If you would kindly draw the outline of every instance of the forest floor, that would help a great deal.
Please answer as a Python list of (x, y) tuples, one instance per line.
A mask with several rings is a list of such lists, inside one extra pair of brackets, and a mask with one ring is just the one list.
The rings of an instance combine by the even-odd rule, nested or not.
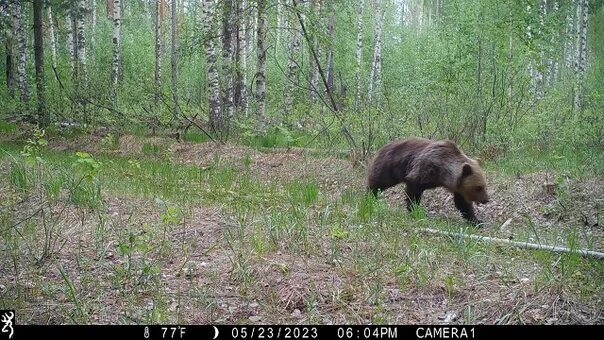
[[(348, 159), (307, 153), (300, 149), (259, 150), (235, 144), (181, 143), (166, 138), (125, 135), (114, 141), (100, 135), (72, 138), (54, 137), (32, 157), (22, 156), (23, 139), (17, 136), (0, 139), (0, 308), (16, 308), (20, 323), (136, 323), (190, 324), (211, 323), (285, 323), (508, 324), (604, 324), (604, 260), (538, 250), (525, 250), (460, 238), (424, 234), (419, 228), (430, 228), (604, 252), (604, 182), (602, 178), (574, 178), (559, 170), (510, 175), (498, 170), (495, 161), (486, 166), (491, 203), (477, 207), (477, 215), (487, 223), (480, 229), (467, 226), (454, 208), (451, 195), (440, 189), (425, 192), (421, 208), (409, 214), (404, 208), (404, 187), (388, 189), (381, 200), (365, 195), (366, 167), (353, 165)], [(555, 191), (547, 194), (543, 182), (556, 183)]]

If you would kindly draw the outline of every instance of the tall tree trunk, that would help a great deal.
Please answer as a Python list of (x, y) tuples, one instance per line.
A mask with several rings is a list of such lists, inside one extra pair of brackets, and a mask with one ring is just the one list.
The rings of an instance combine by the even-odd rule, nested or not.
[(52, 65), (53, 69), (56, 69), (57, 65), (56, 37), (55, 26), (51, 7), (49, 3), (47, 10), (48, 14), (49, 25), (50, 43), (52, 59)]
[(75, 17), (73, 7), (73, 5), (71, 5), (67, 8), (66, 17), (67, 39), (70, 62), (72, 80), (75, 80), (76, 74), (76, 58), (77, 60), (76, 51), (76, 36), (74, 32), (75, 23), (74, 21)]
[(289, 40), (288, 49), (288, 58), (287, 79), (287, 83), (285, 87), (285, 94), (284, 121), (288, 122), (294, 107), (295, 90), (298, 83), (299, 66), (298, 61), (301, 39), (299, 25), (295, 13), (288, 13), (288, 23), (289, 31), (288, 42)]
[(225, 0), (221, 2), (223, 6), (222, 39), (223, 46), (222, 61), (223, 79), (222, 86), (222, 100), (224, 108), (223, 112), (226, 114), (226, 119), (232, 118), (234, 114), (234, 98), (233, 79), (234, 75), (233, 70), (233, 49), (234, 41), (233, 16), (235, 0)]
[(247, 84), (247, 57), (246, 53), (247, 49), (247, 32), (246, 21), (244, 18), (244, 11), (247, 7), (247, 0), (240, 1), (242, 2), (237, 1), (237, 14), (236, 16), (237, 20), (236, 29), (237, 35), (235, 41), (237, 42), (236, 46), (237, 46), (236, 60), (237, 60), (236, 70), (237, 78), (236, 76), (237, 83), (236, 90), (237, 106), (239, 110), (243, 109), (243, 113), (246, 118), (248, 115)]
[(155, 99), (154, 103), (156, 108), (158, 107), (160, 99), (161, 93), (162, 67), (163, 48), (162, 29), (163, 16), (164, 0), (156, 0), (155, 31)]
[(86, 43), (85, 30), (84, 19), (84, 15), (86, 11), (86, 0), (79, 0), (79, 4), (78, 11), (76, 19), (76, 24), (77, 46), (76, 44), (77, 51), (78, 61), (79, 59), (78, 72), (80, 77), (83, 81), (85, 87), (88, 82), (86, 64), (87, 66)]
[[(311, 57), (309, 62), (310, 64), (310, 91), (309, 95), (311, 103), (316, 103), (317, 99), (317, 94), (319, 90), (319, 73), (317, 65), (314, 61), (314, 58)], [(321, 0), (313, 0), (313, 10), (315, 18), (321, 18)], [(320, 47), (319, 40), (313, 37), (312, 41), (313, 47), (318, 56), (320, 56)]]
[(38, 122), (43, 126), (47, 126), (49, 123), (49, 117), (46, 108), (45, 91), (44, 68), (44, 59), (43, 36), (42, 22), (43, 8), (43, 0), (33, 0), (33, 7), (34, 31), (34, 49), (35, 63), (36, 85), (38, 104), (37, 111), (38, 109)]
[(251, 57), (256, 56), (254, 53), (254, 49), (257, 44), (258, 18), (258, 10), (259, 4), (257, 0), (247, 0), (250, 8), (249, 11), (249, 27), (247, 31), (248, 32), (248, 36), (247, 40), (251, 43), (248, 44), (248, 50), (247, 55)]
[[(543, 97), (544, 85), (544, 79), (545, 77), (543, 71), (545, 68), (544, 66), (546, 62), (543, 47), (538, 45), (538, 66), (534, 69), (535, 98), (539, 100)], [(540, 38), (544, 36), (545, 28), (545, 18), (547, 14), (547, 0), (540, 0), (539, 11), (539, 23), (538, 27), (537, 36)]]
[(178, 118), (180, 111), (179, 113), (178, 93), (177, 70), (177, 48), (177, 20), (178, 16), (177, 7), (177, 0), (172, 0), (171, 9), (171, 53), (172, 91), (174, 106), (173, 112)]
[(96, 36), (97, 16), (97, 4), (96, 0), (92, 0), (90, 1), (91, 13), (91, 28), (89, 32), (90, 36), (90, 54), (94, 61), (94, 49), (96, 45), (95, 36)]
[(355, 81), (355, 112), (360, 112), (361, 98), (361, 74), (363, 41), (364, 31), (364, 4), (365, 0), (359, 0), (359, 3), (357, 15), (357, 37), (356, 52), (355, 54), (356, 58)]
[(121, 7), (120, 0), (113, 0), (114, 3), (113, 8), (113, 50), (112, 71), (111, 75), (112, 85), (112, 92), (113, 106), (115, 110), (117, 108), (118, 98), (118, 93), (117, 89), (119, 76), (120, 64), (120, 38), (121, 16)]
[(26, 47), (27, 39), (24, 29), (24, 24), (22, 15), (23, 11), (23, 2), (18, 1), (13, 4), (13, 22), (16, 39), (17, 37), (18, 61), (17, 66), (18, 80), (17, 84), (21, 95), (21, 102), (25, 104), (29, 103), (29, 90), (26, 71), (27, 55)]
[[(372, 66), (369, 80), (368, 101), (370, 105), (373, 103), (373, 96), (379, 97), (381, 88), (381, 76), (382, 58), (381, 54), (382, 44), (382, 36), (383, 14), (380, 2), (380, 0), (374, 0), (374, 10), (376, 14), (375, 25), (375, 43)], [(376, 106), (380, 103), (376, 100)]]
[[(557, 30), (554, 30), (551, 35), (550, 39), (550, 43), (548, 51), (548, 86), (552, 87), (558, 79), (559, 71), (559, 53), (557, 53), (556, 45), (559, 38), (559, 34)], [(557, 0), (554, 0), (552, 6), (552, 10), (555, 16), (559, 9), (559, 5)]]
[(257, 26), (257, 51), (257, 61), (256, 84), (256, 95), (257, 109), (256, 114), (257, 118), (258, 130), (263, 134), (266, 130), (266, 58), (267, 44), (266, 37), (268, 22), (267, 24), (266, 9), (266, 0), (257, 0)]
[(577, 0), (577, 38), (576, 61), (575, 74), (576, 72), (575, 94), (573, 104), (573, 108), (574, 112), (579, 112), (582, 108), (582, 100), (585, 74), (587, 63), (587, 41), (588, 19), (589, 0)]
[(334, 51), (333, 46), (334, 24), (334, 16), (333, 11), (328, 18), (327, 31), (327, 36), (329, 43), (328, 51), (327, 56), (327, 90), (330, 96), (333, 96), (334, 92)]
[(283, 6), (282, 2), (285, 0), (276, 0), (276, 7), (277, 11), (276, 15), (277, 17), (277, 21), (275, 33), (275, 54), (277, 55), (278, 50), (280, 46), (281, 31), (284, 29), (283, 18)]
[(204, 27), (204, 32), (206, 37), (205, 42), (205, 48), (207, 71), (208, 92), (209, 104), (209, 119), (211, 126), (214, 131), (223, 131), (223, 118), (221, 114), (220, 89), (219, 82), (219, 76), (216, 64), (217, 60), (215, 42), (215, 37), (216, 35), (213, 27), (215, 2), (212, 0), (204, 0), (204, 12), (205, 16)]
[(15, 92), (14, 64), (13, 46), (12, 37), (9, 36), (5, 41), (6, 53), (6, 81), (8, 92), (11, 98), (14, 98)]
[(574, 13), (576, 13), (576, 0), (572, 0), (572, 4), (567, 8), (566, 21), (565, 33), (563, 58), (564, 60), (564, 69), (563, 76), (565, 81), (569, 79), (574, 69), (574, 52), (575, 34), (576, 34), (574, 22), (575, 20)]

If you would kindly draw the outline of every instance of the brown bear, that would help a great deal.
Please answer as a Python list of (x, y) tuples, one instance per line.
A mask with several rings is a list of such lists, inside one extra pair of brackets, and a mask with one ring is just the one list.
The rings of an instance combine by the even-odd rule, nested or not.
[(378, 191), (385, 190), (402, 182), (406, 183), (407, 209), (411, 210), (413, 204), (419, 204), (424, 190), (443, 187), (453, 194), (455, 205), (465, 219), (475, 224), (483, 223), (475, 217), (472, 202), (486, 203), (490, 200), (486, 190), (486, 181), (479, 160), (470, 158), (463, 153), (454, 142), (449, 140), (437, 141), (421, 138), (414, 137), (403, 140), (390, 142), (379, 150), (369, 169), (368, 178), (368, 187), (377, 197)]

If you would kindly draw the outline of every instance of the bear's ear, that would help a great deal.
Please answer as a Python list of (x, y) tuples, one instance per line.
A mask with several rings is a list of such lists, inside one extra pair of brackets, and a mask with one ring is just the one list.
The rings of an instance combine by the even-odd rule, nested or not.
[(484, 166), (484, 163), (482, 159), (481, 158), (477, 158), (474, 160), (476, 160), (478, 164), (482, 167)]
[(464, 178), (472, 174), (473, 172), (473, 170), (470, 164), (466, 163), (464, 163), (462, 167), (462, 178)]

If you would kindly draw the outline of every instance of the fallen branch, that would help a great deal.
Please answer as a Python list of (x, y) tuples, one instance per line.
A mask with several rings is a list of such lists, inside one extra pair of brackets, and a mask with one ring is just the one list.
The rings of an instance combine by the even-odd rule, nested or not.
[(419, 228), (419, 231), (430, 234), (443, 235), (466, 238), (498, 244), (506, 244), (525, 249), (545, 250), (560, 253), (576, 253), (584, 257), (594, 257), (598, 259), (604, 260), (604, 253), (595, 251), (581, 249), (579, 250), (574, 250), (564, 247), (538, 244), (527, 242), (523, 242), (477, 235), (470, 235), (463, 233), (451, 232), (427, 228)]

